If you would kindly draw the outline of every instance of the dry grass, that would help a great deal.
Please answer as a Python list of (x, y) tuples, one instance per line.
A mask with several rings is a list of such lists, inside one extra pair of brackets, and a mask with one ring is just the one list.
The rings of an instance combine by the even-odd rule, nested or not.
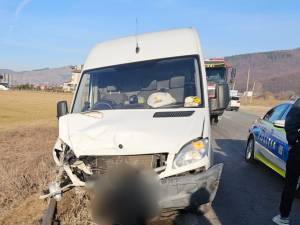
[(280, 103), (284, 101), (285, 100), (280, 100), (273, 98), (265, 98), (267, 99), (261, 98), (254, 98), (253, 97), (252, 102), (250, 98), (246, 99), (244, 96), (242, 99), (241, 97), (241, 110), (258, 116), (262, 116), (271, 108)]
[[(53, 145), (57, 137), (56, 102), (60, 100), (67, 100), (70, 104), (71, 95), (62, 93), (33, 92), (25, 91), (9, 91), (7, 92), (0, 92), (0, 225), (31, 224), (40, 224), (40, 220), (43, 213), (47, 206), (47, 201), (39, 200), (38, 196), (53, 178), (55, 173), (55, 168), (51, 153)], [(73, 190), (65, 195), (62, 202), (58, 204), (59, 212), (59, 217), (62, 225), (67, 224), (94, 224), (89, 209), (89, 195), (84, 191)]]
[(97, 225), (97, 224), (93, 222), (93, 219), (90, 208), (91, 208), (90, 194), (82, 188), (77, 188), (79, 189), (74, 189), (66, 194), (62, 200), (58, 205), (58, 218), (61, 224), (64, 225), (70, 224), (91, 225)]
[[(20, 213), (23, 218), (29, 212), (27, 207), (22, 211), (19, 204), (33, 195), (37, 196), (50, 180), (53, 175), (54, 169), (53, 161), (51, 157), (51, 149), (55, 140), (56, 132), (56, 128), (44, 128), (38, 127), (28, 129), (12, 130), (4, 132), (0, 132), (0, 162), (0, 209), (0, 224), (14, 224), (7, 221), (9, 218), (13, 220), (16, 212)], [(39, 202), (36, 204), (42, 204), (44, 203), (36, 198)]]
[(42, 92), (22, 91), (0, 91), (0, 131), (18, 128), (24, 126), (35, 126), (39, 125), (41, 126), (54, 127), (56, 124), (56, 103), (60, 100), (67, 100), (70, 104), (72, 96), (71, 94), (59, 93)]
[(36, 224), (47, 204), (37, 198), (41, 191), (46, 186), (53, 176), (54, 166), (51, 151), (57, 135), (56, 120), (55, 116), (56, 112), (56, 102), (63, 99), (70, 100), (71, 94), (61, 94), (37, 92), (12, 91), (0, 92), (0, 191), (0, 224), (6, 225), (13, 224)]
[(243, 97), (242, 99), (241, 97), (241, 105), (248, 106), (258, 106), (267, 107), (271, 107), (284, 101), (285, 100), (280, 100), (273, 98), (269, 98), (265, 99), (261, 98), (253, 98), (251, 101), (251, 98), (246, 99), (248, 98)]

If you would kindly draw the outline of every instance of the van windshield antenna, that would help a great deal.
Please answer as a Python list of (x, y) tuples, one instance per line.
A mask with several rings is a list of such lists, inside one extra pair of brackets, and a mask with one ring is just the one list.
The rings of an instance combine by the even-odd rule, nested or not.
[(136, 41), (136, 50), (135, 48), (136, 54), (138, 54), (140, 50), (138, 42), (138, 18), (136, 18), (136, 31), (135, 35)]

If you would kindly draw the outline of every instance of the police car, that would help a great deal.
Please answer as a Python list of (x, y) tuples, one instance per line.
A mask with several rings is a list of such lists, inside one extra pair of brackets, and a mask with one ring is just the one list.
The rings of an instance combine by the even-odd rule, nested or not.
[(279, 174), (284, 177), (285, 175), (285, 169), (288, 156), (288, 145), (284, 128), (285, 124), (285, 119), (288, 113), (292, 106), (295, 101), (292, 101), (287, 102), (283, 103), (276, 106), (267, 112), (263, 117), (256, 120), (252, 125), (249, 130), (249, 135), (246, 149), (245, 154), (245, 160), (248, 162), (252, 162), (256, 160), (261, 162), (275, 171)]

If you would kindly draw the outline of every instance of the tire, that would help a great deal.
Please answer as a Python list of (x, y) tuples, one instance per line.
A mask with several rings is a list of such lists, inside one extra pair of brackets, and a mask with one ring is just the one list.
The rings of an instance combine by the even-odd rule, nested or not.
[(212, 125), (216, 125), (219, 121), (219, 120), (218, 116), (212, 116), (211, 119), (211, 123)]
[(251, 135), (248, 140), (245, 152), (245, 161), (251, 163), (252, 163), (256, 160), (254, 158), (255, 146), (255, 141), (253, 136)]

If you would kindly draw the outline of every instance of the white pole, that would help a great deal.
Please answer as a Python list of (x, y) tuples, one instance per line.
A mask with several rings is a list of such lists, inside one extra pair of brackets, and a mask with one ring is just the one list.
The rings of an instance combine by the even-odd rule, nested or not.
[(246, 94), (246, 102), (248, 102), (248, 96), (249, 86), (250, 72), (250, 63), (249, 65), (248, 72), (247, 81)]
[(252, 103), (254, 92), (256, 81), (254, 81), (252, 89), (251, 102), (249, 103), (253, 104)]

